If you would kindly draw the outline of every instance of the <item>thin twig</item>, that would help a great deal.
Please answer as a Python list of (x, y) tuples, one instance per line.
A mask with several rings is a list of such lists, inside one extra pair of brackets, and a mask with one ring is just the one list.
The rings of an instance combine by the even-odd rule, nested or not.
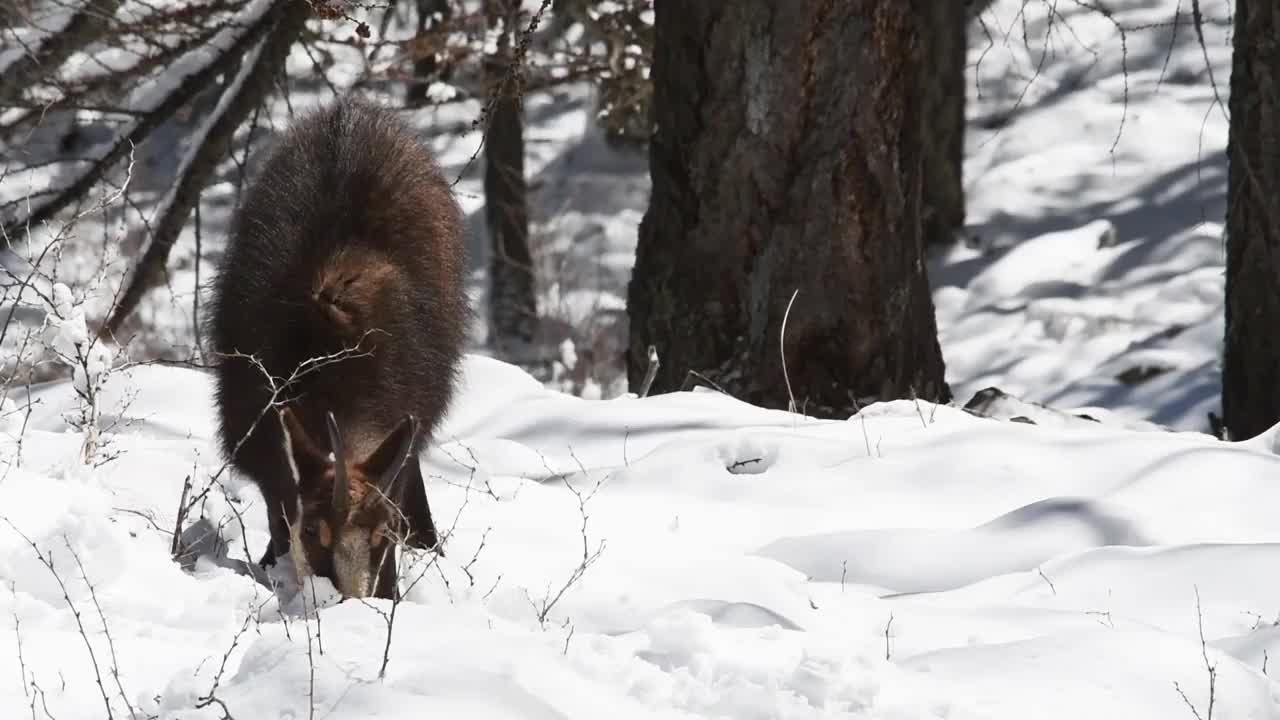
[(120, 696), (128, 709), (132, 718), (137, 720), (137, 712), (130, 702), (122, 684), (114, 642), (104, 613), (96, 595), (95, 587), (89, 579), (87, 573), (79, 556), (71, 545), (68, 539), (64, 536), (64, 543), (74, 560), (88, 589), (91, 600), (102, 624), (105, 638), (107, 642), (111, 664), (111, 673)]
[(72, 601), (68, 590), (60, 574), (55, 568), (51, 556), (46, 556), (33, 541), (6, 517), (3, 517), (6, 524), (26, 542), (41, 563), (46, 568), (60, 588), (64, 600), (71, 611), (80, 635), (87, 650), (101, 698), (104, 704), (107, 720), (114, 720), (114, 715), (110, 700), (103, 681), (94, 649), (84, 626), (81, 614)]
[(792, 413), (796, 412), (796, 403), (787, 368), (785, 348), (785, 335), (786, 327), (792, 305), (798, 293), (797, 287), (789, 300), (782, 319), (780, 331), (779, 346), (782, 370), (789, 398), (788, 407), (788, 412)]
[(647, 354), (648, 364), (646, 373), (638, 390), (638, 397), (643, 398), (647, 396), (655, 379), (660, 366), (660, 362), (657, 350), (655, 346), (651, 344), (647, 349)]

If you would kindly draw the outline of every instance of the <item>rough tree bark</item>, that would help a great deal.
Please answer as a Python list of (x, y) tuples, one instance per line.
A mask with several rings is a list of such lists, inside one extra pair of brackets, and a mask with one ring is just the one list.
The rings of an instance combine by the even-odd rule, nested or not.
[(1225, 428), (1233, 439), (1251, 438), (1280, 420), (1280, 207), (1276, 203), (1280, 190), (1280, 0), (1238, 0), (1235, 7), (1233, 61), (1230, 85), (1230, 133), (1228, 149), (1226, 308), (1222, 398)]
[(956, 2), (930, 2), (927, 22), (920, 32), (926, 60), (924, 112), (924, 167), (922, 219), (925, 245), (942, 246), (951, 244), (964, 225), (965, 213), (963, 174), (966, 88), (965, 73), (968, 22), (975, 8)]
[(532, 258), (529, 246), (529, 214), (524, 167), (524, 129), (519, 76), (515, 66), (520, 0), (486, 0), (486, 12), (490, 27), (501, 27), (496, 51), (484, 59), (484, 67), (492, 103), (487, 122), (484, 177), (485, 211), (491, 242), (489, 317), (491, 342), (501, 355), (531, 343), (536, 327), (537, 317)]
[[(628, 369), (631, 388), (636, 388), (647, 370), (647, 345), (655, 345), (662, 361), (652, 391), (677, 391), (699, 373), (738, 398), (769, 407), (787, 407), (793, 392), (797, 408), (815, 416), (844, 417), (868, 400), (911, 397), (950, 400), (926, 272), (922, 259), (922, 101), (917, 95), (924, 63), (919, 38), (930, 0), (798, 0), (785, 6), (766, 0), (702, 3), (655, 0), (654, 113), (658, 130), (650, 145), (651, 202), (642, 222), (628, 301), (631, 329)], [(786, 377), (780, 352), (783, 318), (795, 290), (785, 329)]]

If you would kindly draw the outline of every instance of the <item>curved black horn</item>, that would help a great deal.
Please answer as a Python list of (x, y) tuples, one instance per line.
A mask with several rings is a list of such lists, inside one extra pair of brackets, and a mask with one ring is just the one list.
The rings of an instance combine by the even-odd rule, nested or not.
[(344, 515), (346, 511), (349, 497), (349, 485), (342, 437), (333, 413), (330, 411), (326, 413), (326, 419), (331, 447), (333, 455), (334, 467), (333, 505), (336, 512), (340, 515)]
[(408, 414), (401, 422), (393, 432), (392, 436), (402, 432), (403, 436), (396, 447), (396, 454), (393, 459), (379, 479), (379, 490), (387, 497), (398, 504), (400, 499), (399, 494), (403, 488), (403, 483), (397, 482), (402, 470), (411, 457), (413, 450), (418, 428), (417, 418), (412, 414)]

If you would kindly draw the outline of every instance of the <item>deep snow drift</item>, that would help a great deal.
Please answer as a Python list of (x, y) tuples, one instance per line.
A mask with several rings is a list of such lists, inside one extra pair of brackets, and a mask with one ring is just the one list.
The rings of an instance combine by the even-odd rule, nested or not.
[[(760, 718), (1176, 718), (1207, 711), (1211, 664), (1215, 718), (1280, 717), (1266, 662), (1280, 647), (1277, 565), (1280, 561), (1280, 467), (1275, 436), (1228, 444), (1198, 433), (1143, 432), (1092, 423), (1050, 428), (976, 417), (954, 408), (902, 402), (874, 405), (847, 421), (820, 421), (752, 407), (710, 391), (592, 402), (554, 392), (511, 365), (469, 355), (460, 400), (424, 463), (431, 501), (447, 537), (447, 558), (407, 560), (408, 599), (397, 607), (391, 645), (386, 649), (388, 601), (326, 601), (325, 583), (282, 604), (263, 586), (205, 558), (188, 574), (170, 558), (171, 536), (184, 477), (198, 496), (220, 467), (213, 446), (209, 376), (189, 368), (137, 367), (108, 377), (101, 399), (104, 440), (90, 468), (79, 464), (81, 434), (65, 429), (79, 402), (66, 382), (36, 389), (18, 464), (0, 465), (0, 617), (7, 618), (0, 664), (0, 707), (5, 718), (49, 714), (61, 720), (104, 717), (104, 692), (116, 717), (208, 718), (255, 717), (416, 718), (446, 712), (486, 718), (707, 717)], [(230, 502), (216, 484), (190, 515), (224, 527), (230, 558), (256, 557), (267, 538), (259, 495), (222, 475)], [(15, 457), (17, 442), (5, 435), (0, 457)], [(303, 614), (315, 596), (320, 618)]]

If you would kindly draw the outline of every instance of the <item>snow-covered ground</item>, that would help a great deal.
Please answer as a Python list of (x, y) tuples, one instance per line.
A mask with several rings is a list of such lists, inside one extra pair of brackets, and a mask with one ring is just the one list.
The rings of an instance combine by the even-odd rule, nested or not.
[[(969, 128), (965, 172), (969, 230), (989, 252), (960, 247), (935, 260), (930, 269), (948, 378), (960, 399), (993, 384), (1026, 399), (1069, 407), (1089, 405), (1183, 429), (1208, 431), (1207, 412), (1218, 408), (1223, 307), (1227, 118), (1225, 106), (1230, 76), (1230, 2), (1202, 2), (1204, 44), (1190, 22), (1190, 2), (1135, 1), (1106, 4), (1114, 11), (1111, 19), (1089, 9), (1090, 3), (1052, 3), (1053, 19), (1034, 2), (1020, 15), (1021, 2), (999, 2), (972, 36)], [(1150, 377), (1134, 385), (1118, 378)]]
[[(388, 646), (389, 602), (335, 601), (317, 587), (318, 618), (309, 593), (280, 599), (229, 565), (260, 553), (267, 534), (258, 494), (222, 468), (214, 443), (209, 377), (198, 370), (144, 365), (112, 373), (98, 392), (99, 445), (83, 463), (85, 409), (68, 381), (12, 392), (0, 415), (0, 718), (417, 718), (446, 712), (481, 718), (1087, 718), (1231, 720), (1280, 717), (1280, 694), (1267, 673), (1280, 644), (1280, 431), (1229, 444), (1202, 433), (1217, 402), (1221, 337), (1226, 121), (1210, 80), (1225, 100), (1230, 68), (1229, 2), (1206, 0), (1203, 47), (1178, 0), (1116, 0), (1109, 19), (1081, 4), (999, 0), (973, 35), (966, 183), (971, 242), (930, 260), (948, 379), (961, 403), (986, 386), (1102, 419), (1098, 424), (1015, 405), (1039, 426), (977, 417), (954, 408), (904, 402), (873, 405), (847, 421), (822, 421), (751, 407), (709, 390), (632, 399), (605, 367), (579, 398), (559, 392), (474, 348), (459, 396), (424, 464), (432, 506), (447, 535), (447, 558), (407, 558), (408, 599), (397, 606)], [(606, 366), (647, 193), (644, 158), (606, 149), (589, 123), (590, 101), (581, 89), (529, 98), (529, 160), (544, 308), (556, 317), (548, 342), (568, 337)], [(195, 283), (192, 236), (181, 238), (169, 284), (141, 310), (148, 323), (181, 340)], [(229, 545), (185, 570), (169, 554), (185, 478), (199, 499), (183, 526), (219, 525)], [(451, 174), (468, 166), (476, 136), (441, 129), (471, 121), (466, 103), (417, 116)], [(486, 262), (477, 163), (458, 185), (472, 224), (478, 300)], [(207, 192), (205, 253), (215, 257), (231, 189), (225, 182)], [(79, 318), (57, 339), (73, 341)]]
[[(906, 401), (872, 406), (848, 421), (817, 421), (743, 404), (711, 391), (594, 401), (553, 392), (512, 366), (475, 354), (467, 359), (462, 396), (425, 463), (432, 506), (447, 534), (447, 558), (413, 564), (405, 582), (419, 579), (397, 611), (389, 652), (386, 643), (388, 601), (346, 601), (304, 618), (296, 595), (285, 607), (253, 580), (203, 559), (190, 575), (170, 559), (171, 536), (184, 477), (199, 495), (219, 466), (211, 440), (209, 378), (196, 370), (150, 366), (115, 374), (100, 397), (109, 434), (92, 467), (78, 465), (80, 438), (61, 417), (79, 404), (65, 383), (38, 390), (23, 439), (22, 462), (0, 479), (0, 609), (8, 651), (0, 653), (0, 706), (5, 717), (27, 716), (30, 702), (58, 719), (103, 718), (103, 691), (119, 717), (203, 718), (244, 717), (418, 718), (443, 712), (488, 718), (702, 717), (757, 718), (1177, 718), (1207, 712), (1211, 688), (1216, 718), (1280, 718), (1280, 697), (1266, 674), (1269, 655), (1280, 651), (1280, 586), (1273, 580), (1280, 555), (1277, 437), (1232, 445), (1198, 433), (1139, 432), (1085, 422), (1073, 427), (1029, 426)], [(223, 477), (234, 503), (215, 488), (193, 514), (227, 527), (230, 558), (256, 557), (267, 537), (258, 495)]]

